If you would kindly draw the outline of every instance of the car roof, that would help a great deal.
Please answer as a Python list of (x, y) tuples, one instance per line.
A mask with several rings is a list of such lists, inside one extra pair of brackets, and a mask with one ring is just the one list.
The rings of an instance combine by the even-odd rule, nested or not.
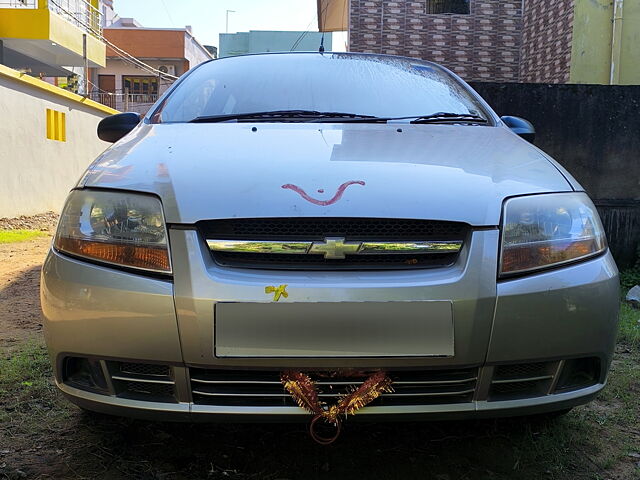
[(291, 52), (283, 51), (281, 52), (267, 52), (249, 53), (224, 57), (209, 60), (202, 63), (207, 63), (231, 59), (246, 57), (280, 56), (284, 55), (289, 56), (310, 56), (315, 55), (321, 57), (328, 57), (339, 56), (341, 59), (349, 56), (361, 58), (366, 57), (373, 59), (377, 58), (384, 59), (394, 59), (414, 63), (418, 63), (449, 71), (445, 67), (435, 62), (424, 60), (420, 58), (376, 53), (329, 51), (322, 52), (316, 51), (299, 51)]

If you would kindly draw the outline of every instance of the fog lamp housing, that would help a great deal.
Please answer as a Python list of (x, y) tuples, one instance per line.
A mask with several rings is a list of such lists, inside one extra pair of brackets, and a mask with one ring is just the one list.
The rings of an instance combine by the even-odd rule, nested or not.
[(588, 387), (599, 383), (601, 372), (601, 360), (597, 357), (586, 357), (584, 358), (571, 359), (565, 361), (556, 387), (556, 393), (566, 392)]
[(108, 392), (108, 386), (100, 363), (101, 362), (83, 357), (66, 357), (63, 361), (62, 375), (64, 384), (83, 390), (98, 393), (104, 394)]

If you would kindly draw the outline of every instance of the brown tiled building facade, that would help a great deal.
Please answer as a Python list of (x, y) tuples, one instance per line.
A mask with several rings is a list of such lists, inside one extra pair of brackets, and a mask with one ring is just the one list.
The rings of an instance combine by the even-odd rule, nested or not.
[(571, 56), (574, 8), (573, 0), (526, 0), (526, 6), (523, 19), (522, 41), (520, 69), (520, 81), (532, 83), (565, 83), (569, 82)]
[[(395, 54), (431, 60), (443, 64), (469, 81), (502, 81), (567, 82), (571, 51), (572, 0), (432, 0), (413, 1), (409, 0), (350, 0), (349, 50), (361, 52)], [(428, 13), (434, 4), (449, 1), (468, 6), (468, 13)], [(521, 10), (526, 3), (526, 11)]]

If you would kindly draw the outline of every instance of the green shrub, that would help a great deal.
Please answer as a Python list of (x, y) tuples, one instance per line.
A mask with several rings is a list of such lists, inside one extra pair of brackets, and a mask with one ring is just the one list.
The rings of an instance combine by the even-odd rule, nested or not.
[(636, 285), (640, 285), (640, 245), (637, 251), (636, 260), (634, 266), (625, 270), (620, 272), (620, 280), (624, 295), (628, 290)]

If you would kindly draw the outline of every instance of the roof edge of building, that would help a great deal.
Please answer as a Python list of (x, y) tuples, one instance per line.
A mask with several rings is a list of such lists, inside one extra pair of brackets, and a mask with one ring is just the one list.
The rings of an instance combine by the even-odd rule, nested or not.
[(0, 76), (12, 79), (38, 89), (72, 101), (84, 106), (95, 109), (110, 115), (120, 113), (119, 111), (77, 94), (48, 83), (44, 81), (13, 69), (4, 65), (0, 64)]

